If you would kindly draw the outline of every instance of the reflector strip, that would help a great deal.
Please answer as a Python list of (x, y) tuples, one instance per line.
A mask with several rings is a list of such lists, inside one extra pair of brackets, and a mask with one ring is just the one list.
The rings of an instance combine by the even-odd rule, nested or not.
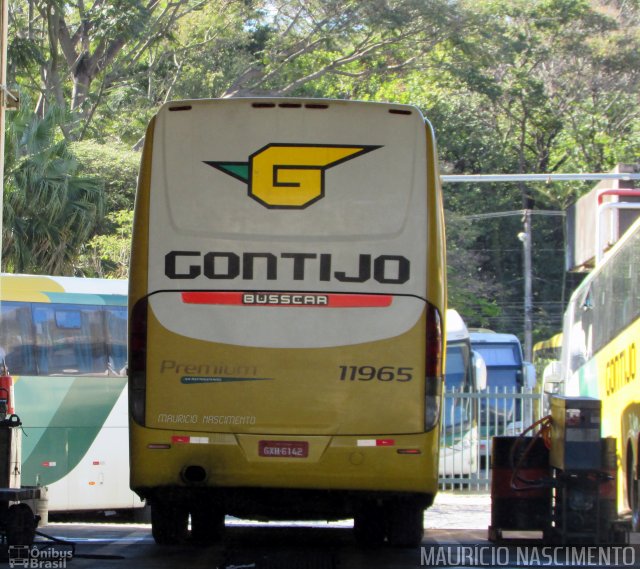
[(391, 446), (395, 446), (395, 440), (391, 439), (362, 439), (357, 441), (357, 447), (372, 447)]
[(296, 293), (268, 292), (212, 292), (193, 291), (182, 293), (182, 301), (187, 304), (214, 305), (242, 306), (315, 307), (338, 308), (368, 308), (387, 307), (392, 304), (393, 299), (392, 295), (340, 294)]
[(43, 462), (42, 465), (44, 467), (54, 467), (58, 464), (54, 461), (45, 461), (47, 462)]
[(171, 439), (172, 443), (181, 444), (209, 444), (209, 437), (201, 437), (179, 436), (172, 436)]

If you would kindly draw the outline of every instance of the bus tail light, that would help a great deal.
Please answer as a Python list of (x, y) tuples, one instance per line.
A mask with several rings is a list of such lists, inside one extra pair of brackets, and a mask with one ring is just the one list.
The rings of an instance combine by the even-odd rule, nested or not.
[(128, 368), (129, 402), (131, 416), (135, 422), (143, 426), (145, 425), (146, 389), (146, 367), (147, 345), (147, 320), (148, 302), (146, 298), (138, 301), (134, 306), (131, 313), (129, 347), (129, 364)]
[(435, 427), (439, 422), (442, 393), (443, 373), (442, 359), (443, 351), (443, 335), (441, 315), (436, 307), (427, 302), (426, 317), (426, 356), (425, 369), (426, 373), (425, 430), (429, 431)]

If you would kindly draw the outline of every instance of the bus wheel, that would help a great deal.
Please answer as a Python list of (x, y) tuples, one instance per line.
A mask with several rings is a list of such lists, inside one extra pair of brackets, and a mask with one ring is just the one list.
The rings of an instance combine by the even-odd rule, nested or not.
[(386, 533), (385, 514), (383, 506), (373, 503), (365, 503), (360, 506), (355, 513), (354, 518), (354, 536), (358, 544), (362, 546), (371, 547), (379, 546), (384, 542)]
[(409, 501), (402, 500), (398, 500), (391, 503), (388, 510), (388, 528), (387, 535), (390, 545), (397, 547), (415, 547), (419, 546), (423, 538), (424, 532), (424, 511), (422, 507)]
[(147, 524), (151, 523), (151, 507), (147, 504), (143, 507), (135, 508), (133, 512), (133, 519), (134, 523), (140, 523)]
[(170, 545), (182, 543), (187, 538), (188, 522), (188, 510), (184, 507), (174, 503), (159, 501), (154, 501), (151, 505), (151, 513), (152, 535), (156, 543), (160, 545)]
[(192, 508), (191, 513), (191, 541), (199, 545), (208, 545), (213, 544), (221, 540), (224, 534), (225, 524), (225, 513), (211, 504), (206, 502)]
[(640, 531), (640, 511), (639, 482), (637, 478), (635, 477), (634, 458), (633, 450), (630, 443), (627, 449), (626, 471), (627, 493), (627, 499), (631, 512), (631, 519), (632, 531), (636, 532)]
[(36, 530), (36, 520), (32, 510), (26, 503), (18, 503), (9, 507), (6, 519), (6, 540), (8, 545), (18, 545), (29, 546), (33, 544)]
[(632, 476), (629, 482), (631, 485), (630, 495), (631, 517), (632, 532), (640, 532), (640, 481)]
[(632, 495), (633, 499), (632, 506), (632, 514), (631, 518), (632, 530), (634, 532), (640, 532), (640, 501), (639, 497), (640, 489), (640, 480), (634, 479), (632, 481), (633, 486)]

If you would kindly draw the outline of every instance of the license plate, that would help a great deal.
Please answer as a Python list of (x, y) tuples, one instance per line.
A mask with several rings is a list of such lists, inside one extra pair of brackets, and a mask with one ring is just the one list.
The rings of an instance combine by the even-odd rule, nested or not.
[(259, 443), (259, 456), (263, 457), (286, 458), (304, 458), (308, 457), (308, 441), (275, 441), (261, 440)]

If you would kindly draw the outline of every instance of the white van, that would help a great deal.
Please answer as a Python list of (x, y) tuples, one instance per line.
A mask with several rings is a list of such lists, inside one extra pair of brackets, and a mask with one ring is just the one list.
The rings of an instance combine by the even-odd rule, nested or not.
[(478, 459), (478, 399), (471, 395), (486, 389), (487, 370), (483, 357), (471, 348), (469, 331), (459, 313), (453, 309), (447, 309), (447, 339), (445, 381), (445, 395), (442, 418), (442, 434), (440, 450), (439, 472), (440, 478), (468, 476), (477, 471)]

